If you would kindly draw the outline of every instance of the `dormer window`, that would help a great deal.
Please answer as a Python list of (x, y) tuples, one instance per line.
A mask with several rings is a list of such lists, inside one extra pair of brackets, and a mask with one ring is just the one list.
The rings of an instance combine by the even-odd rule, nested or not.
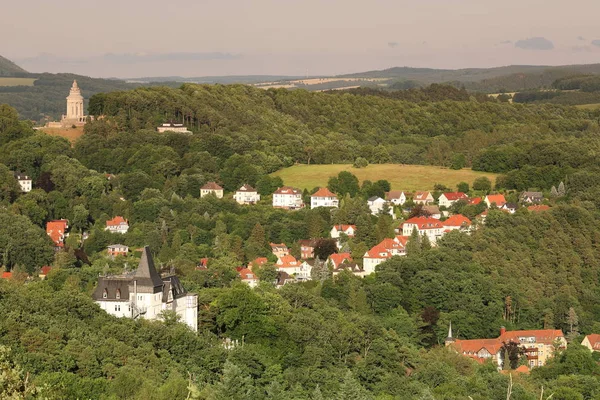
[(104, 289), (103, 293), (103, 297), (105, 300), (108, 296), (108, 294), (107, 289)]
[(120, 299), (121, 298), (121, 294), (120, 289), (117, 289), (116, 294), (116, 299)]

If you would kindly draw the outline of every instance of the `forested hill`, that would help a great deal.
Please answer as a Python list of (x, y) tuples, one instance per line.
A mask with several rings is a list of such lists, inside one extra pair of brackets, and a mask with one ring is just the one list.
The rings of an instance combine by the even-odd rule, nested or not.
[(11, 76), (18, 73), (28, 73), (24, 69), (20, 67), (9, 59), (5, 58), (0, 55), (0, 76)]
[(129, 89), (138, 86), (118, 80), (101, 79), (72, 74), (52, 74), (48, 73), (36, 74), (24, 73), (17, 76), (36, 79), (32, 86), (0, 86), (0, 104), (4, 103), (9, 104), (17, 110), (21, 118), (43, 122), (46, 116), (56, 120), (66, 111), (66, 98), (74, 80), (77, 80), (85, 100), (97, 93)]

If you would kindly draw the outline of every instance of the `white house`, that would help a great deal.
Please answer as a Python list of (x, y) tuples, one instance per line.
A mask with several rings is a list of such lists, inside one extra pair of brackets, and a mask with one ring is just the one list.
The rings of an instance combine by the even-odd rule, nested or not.
[(170, 132), (183, 133), (187, 134), (191, 134), (192, 132), (188, 130), (186, 126), (183, 125), (185, 124), (177, 123), (170, 122), (168, 123), (164, 123), (160, 126), (156, 128), (159, 133)]
[(397, 236), (393, 239), (387, 238), (366, 252), (363, 258), (363, 266), (364, 274), (367, 275), (373, 273), (378, 265), (386, 261), (394, 256), (402, 256), (406, 255), (406, 245), (409, 237), (405, 236)]
[(435, 244), (438, 238), (442, 237), (445, 229), (443, 225), (439, 220), (429, 217), (413, 217), (402, 224), (402, 228), (403, 236), (410, 236), (416, 227), (418, 233), (423, 236), (427, 236), (431, 244)]
[(119, 244), (114, 244), (116, 245), (111, 245), (107, 246), (107, 252), (109, 257), (114, 259), (115, 257), (120, 256), (127, 256), (129, 251), (129, 247), (125, 245)]
[(276, 263), (278, 270), (286, 273), (291, 276), (292, 275), (301, 280), (310, 280), (310, 276), (312, 267), (308, 262), (304, 261), (299, 261), (291, 255), (287, 255), (278, 259)]
[(460, 200), (464, 200), (466, 201), (468, 200), (468, 196), (464, 193), (460, 192), (452, 192), (450, 193), (445, 193), (441, 194), (438, 200), (438, 203), (440, 207), (444, 207), (448, 208), (454, 204), (456, 202)]
[(388, 213), (392, 216), (394, 216), (393, 209), (385, 200), (377, 196), (372, 196), (374, 197), (369, 198), (367, 202), (368, 206), (371, 211), (371, 214), (376, 215), (380, 214), (384, 208), (386, 204), (390, 207)]
[(414, 194), (413, 198), (413, 202), (416, 204), (421, 204), (425, 205), (430, 204), (434, 202), (434, 199), (430, 192), (422, 191), (418, 191)]
[(302, 191), (299, 189), (287, 186), (279, 188), (274, 192), (272, 202), (273, 200), (273, 207), (286, 209), (293, 210), (302, 208), (304, 206), (302, 198)]
[(207, 182), (200, 190), (200, 196), (201, 198), (206, 196), (210, 194), (214, 194), (219, 199), (223, 198), (223, 189), (221, 186), (214, 182)]
[(354, 225), (347, 225), (342, 224), (338, 225), (334, 225), (330, 232), (330, 234), (331, 238), (338, 239), (342, 233), (346, 235), (351, 238), (355, 236), (356, 230), (356, 226)]
[(241, 281), (247, 284), (252, 288), (256, 287), (258, 285), (259, 281), (258, 277), (257, 277), (251, 269), (247, 268), (243, 268), (238, 271)]
[(407, 198), (406, 193), (402, 191), (388, 191), (390, 192), (386, 192), (386, 200), (397, 206), (402, 205), (406, 202)]
[(112, 219), (107, 221), (105, 230), (107, 230), (113, 233), (126, 234), (129, 228), (129, 226), (128, 221), (126, 220), (121, 216), (117, 216)]
[(326, 188), (321, 188), (311, 196), (311, 208), (324, 207), (330, 207), (337, 208), (339, 205), (339, 201), (337, 198), (337, 196)]
[(253, 204), (257, 203), (260, 199), (260, 194), (253, 188), (250, 185), (244, 184), (241, 188), (236, 191), (234, 195), (234, 198), (238, 204), (246, 205)]
[(501, 194), (498, 194), (494, 195), (487, 195), (484, 199), (484, 201), (488, 207), (488, 208), (492, 206), (492, 204), (494, 204), (499, 208), (503, 206), (506, 202), (505, 196)]
[(188, 325), (192, 330), (197, 331), (198, 302), (196, 294), (187, 293), (176, 275), (166, 275), (161, 277), (155, 268), (149, 248), (145, 246), (139, 265), (136, 271), (119, 275), (103, 276), (99, 277), (98, 284), (92, 296), (96, 303), (106, 312), (117, 317), (140, 318), (155, 320), (162, 319), (162, 311), (173, 311), (180, 317), (182, 322)]
[(27, 176), (27, 175), (16, 172), (14, 172), (14, 176), (17, 181), (18, 182), (21, 189), (21, 191), (26, 193), (31, 191), (32, 189), (32, 181), (31, 177)]

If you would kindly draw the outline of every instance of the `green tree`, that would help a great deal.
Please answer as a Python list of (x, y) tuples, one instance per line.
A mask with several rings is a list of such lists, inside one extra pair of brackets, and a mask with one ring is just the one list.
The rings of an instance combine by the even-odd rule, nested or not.
[(474, 190), (485, 192), (487, 193), (487, 192), (491, 191), (492, 185), (491, 181), (486, 177), (479, 177), (474, 181), (472, 186)]

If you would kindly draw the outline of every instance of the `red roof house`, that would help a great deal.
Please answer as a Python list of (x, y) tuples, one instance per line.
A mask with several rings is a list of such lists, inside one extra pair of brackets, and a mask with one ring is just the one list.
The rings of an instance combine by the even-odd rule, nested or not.
[(46, 226), (46, 231), (54, 243), (57, 248), (61, 248), (64, 247), (64, 239), (67, 235), (66, 232), (68, 228), (68, 220), (64, 219), (58, 220), (49, 221)]

